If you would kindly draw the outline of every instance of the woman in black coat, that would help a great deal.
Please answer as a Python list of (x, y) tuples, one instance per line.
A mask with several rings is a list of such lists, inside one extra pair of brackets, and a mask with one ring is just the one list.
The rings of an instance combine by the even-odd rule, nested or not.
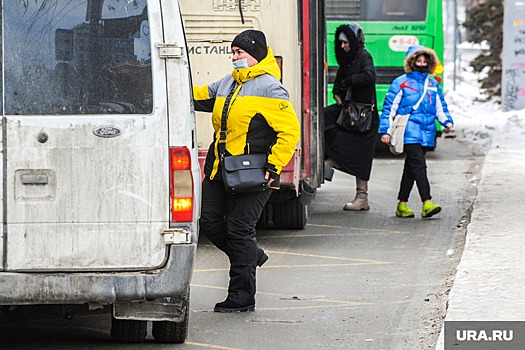
[[(333, 88), (334, 97), (337, 103), (326, 107), (324, 111), (325, 119), (325, 145), (327, 159), (325, 164), (352, 175), (356, 176), (356, 195), (352, 202), (347, 203), (343, 209), (352, 211), (369, 210), (368, 195), (368, 181), (370, 176), (375, 149), (379, 119), (377, 109), (376, 92), (375, 88), (376, 74), (372, 58), (364, 46), (364, 34), (361, 27), (354, 23), (342, 25), (337, 28), (335, 35), (335, 48), (336, 58), (339, 66)], [(336, 125), (336, 120), (339, 115), (348, 89), (351, 89), (351, 101), (374, 104), (373, 120), (371, 130), (367, 132), (357, 132), (344, 130)]]

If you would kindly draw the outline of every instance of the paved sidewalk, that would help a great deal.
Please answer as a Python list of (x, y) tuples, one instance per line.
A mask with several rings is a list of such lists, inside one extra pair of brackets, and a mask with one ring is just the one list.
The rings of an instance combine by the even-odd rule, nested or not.
[[(525, 321), (525, 160), (525, 130), (519, 120), (510, 120), (502, 130), (493, 133), (491, 145), (483, 166), (477, 195), (474, 205), (471, 221), (467, 228), (466, 244), (449, 297), (445, 321)], [(443, 330), (435, 349), (441, 350), (444, 348)]]

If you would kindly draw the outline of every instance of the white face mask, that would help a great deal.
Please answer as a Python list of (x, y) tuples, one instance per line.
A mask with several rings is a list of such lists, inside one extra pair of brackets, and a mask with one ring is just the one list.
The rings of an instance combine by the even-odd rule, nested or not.
[(234, 69), (243, 68), (249, 68), (247, 59), (240, 59), (235, 61), (234, 62), (233, 60), (232, 65)]

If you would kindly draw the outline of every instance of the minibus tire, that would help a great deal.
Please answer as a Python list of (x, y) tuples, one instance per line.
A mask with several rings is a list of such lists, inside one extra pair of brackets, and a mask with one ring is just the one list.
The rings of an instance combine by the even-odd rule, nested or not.
[(154, 321), (152, 325), (152, 335), (156, 342), (161, 343), (184, 343), (186, 339), (188, 333), (189, 317), (189, 298), (186, 302), (186, 305), (184, 315), (184, 320), (180, 322), (166, 321)]
[(147, 321), (133, 320), (127, 320), (117, 319), (112, 316), (111, 329), (111, 335), (113, 339), (117, 342), (122, 343), (140, 343), (144, 342), (147, 334)]

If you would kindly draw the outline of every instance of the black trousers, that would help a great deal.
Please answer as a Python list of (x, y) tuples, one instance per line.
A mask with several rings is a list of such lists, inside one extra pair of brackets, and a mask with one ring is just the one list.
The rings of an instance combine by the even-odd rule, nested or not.
[(243, 305), (255, 304), (257, 257), (261, 249), (257, 246), (255, 225), (258, 221), (265, 205), (271, 194), (272, 190), (232, 195), (225, 190), (223, 182), (205, 177), (202, 186), (202, 201), (201, 216), (199, 221), (201, 234), (205, 234), (215, 246), (221, 250), (228, 256), (230, 263), (228, 295), (227, 299)]
[(404, 144), (404, 152), (406, 156), (404, 166), (398, 197), (398, 200), (407, 202), (415, 181), (417, 186), (421, 200), (423, 202), (432, 198), (430, 194), (430, 185), (427, 176), (427, 168), (425, 156), (427, 149), (419, 144)]

